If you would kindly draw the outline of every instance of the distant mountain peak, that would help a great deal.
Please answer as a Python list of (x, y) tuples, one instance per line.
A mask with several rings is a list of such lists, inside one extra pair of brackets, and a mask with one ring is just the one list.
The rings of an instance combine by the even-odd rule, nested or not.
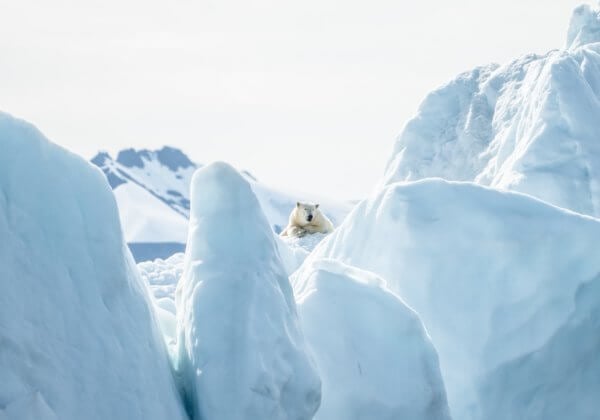
[(188, 168), (196, 165), (179, 149), (167, 146), (165, 146), (156, 152), (157, 157), (159, 162), (168, 167), (172, 170), (175, 171), (180, 168)]
[(101, 167), (105, 165), (107, 161), (112, 161), (112, 158), (108, 152), (104, 151), (101, 151), (95, 155), (91, 160), (92, 161), (90, 162), (99, 167)]
[(154, 160), (172, 171), (176, 171), (180, 169), (184, 169), (197, 166), (190, 160), (188, 156), (179, 149), (169, 146), (163, 146), (161, 149), (155, 150), (127, 148), (119, 151), (116, 160), (119, 164), (129, 168), (145, 168), (145, 162)]
[(135, 167), (142, 168), (144, 167), (144, 162), (142, 158), (146, 157), (147, 160), (151, 159), (149, 150), (144, 149), (140, 150), (136, 150), (132, 148), (127, 148), (129, 149), (124, 149), (118, 152), (116, 161), (122, 165), (131, 168)]
[(155, 197), (166, 204), (179, 214), (187, 218), (189, 214), (189, 183), (194, 172), (200, 165), (193, 162), (179, 149), (169, 146), (165, 146), (157, 150), (127, 148), (118, 152), (115, 160), (107, 151), (100, 151), (90, 162), (102, 169), (111, 187), (115, 190), (122, 185), (132, 183), (142, 188)]

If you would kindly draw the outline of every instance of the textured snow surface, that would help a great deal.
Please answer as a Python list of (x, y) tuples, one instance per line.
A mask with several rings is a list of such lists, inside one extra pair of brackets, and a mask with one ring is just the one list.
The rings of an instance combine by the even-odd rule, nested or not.
[(184, 253), (177, 253), (166, 259), (157, 259), (153, 261), (145, 261), (137, 265), (143, 280), (149, 288), (154, 298), (153, 302), (155, 306), (155, 310), (163, 336), (173, 358), (176, 350), (176, 332), (177, 331), (175, 293), (176, 289), (183, 272), (184, 262)]
[(176, 293), (178, 315), (178, 365), (187, 397), (188, 408), (196, 419), (251, 419), (311, 419), (320, 404), (320, 381), (301, 332), (292, 291), (280, 257), (273, 233), (249, 184), (238, 172), (227, 164), (215, 163), (198, 170), (192, 180), (192, 203), (189, 238), (186, 251), (184, 273)]
[(598, 412), (597, 396), (600, 391), (599, 368), (600, 340), (598, 335), (600, 302), (598, 281), (600, 273), (600, 221), (554, 207), (524, 195), (494, 190), (467, 183), (451, 183), (440, 180), (426, 180), (414, 183), (390, 185), (357, 206), (339, 228), (319, 245), (304, 264), (310, 264), (313, 259), (330, 258), (376, 273), (388, 281), (388, 286), (419, 314), (438, 352), (452, 415), (457, 419), (588, 419), (591, 412)]
[[(153, 261), (147, 261), (138, 264), (142, 279), (146, 282), (156, 299), (159, 300), (167, 298), (174, 302), (175, 296), (175, 290), (183, 272), (184, 257), (184, 253), (177, 253), (166, 259), (157, 259)], [(167, 304), (165, 308), (175, 314), (175, 312), (171, 304)]]
[(0, 419), (70, 420), (81, 419), (157, 419), (186, 419), (170, 369), (164, 344), (156, 326), (147, 293), (123, 240), (115, 200), (103, 175), (84, 160), (52, 144), (34, 126), (0, 113), (0, 329)]
[(307, 257), (312, 251), (328, 234), (316, 233), (314, 234), (308, 234), (302, 237), (294, 237), (288, 236), (276, 238), (281, 258), (288, 276), (295, 272), (302, 264)]
[(590, 215), (600, 216), (600, 127), (597, 117), (600, 113), (600, 44), (589, 42), (600, 41), (600, 23), (597, 10), (583, 5), (575, 11), (568, 36), (571, 49), (553, 51), (543, 55), (527, 55), (503, 66), (489, 65), (463, 74), (446, 85), (428, 95), (420, 107), (417, 116), (407, 123), (397, 141), (385, 175), (384, 184), (397, 181), (411, 181), (432, 177), (440, 177), (448, 180), (471, 181), (484, 185), (524, 192), (559, 206)]
[(444, 386), (440, 372), (437, 354), (418, 316), (386, 288), (384, 281), (373, 274), (330, 260), (318, 260), (302, 268), (295, 276), (294, 287), (298, 302), (298, 310), (305, 335), (315, 357), (323, 385), (321, 407), (315, 416), (315, 420), (394, 420), (398, 419), (425, 420), (450, 419)]

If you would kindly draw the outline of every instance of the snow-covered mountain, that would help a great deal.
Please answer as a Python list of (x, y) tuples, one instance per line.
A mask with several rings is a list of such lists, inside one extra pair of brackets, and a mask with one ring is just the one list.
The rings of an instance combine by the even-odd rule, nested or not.
[(120, 186), (127, 183), (136, 184), (167, 205), (175, 212), (187, 218), (189, 214), (190, 205), (189, 196), (189, 186), (192, 176), (198, 165), (194, 163), (180, 150), (170, 147), (164, 147), (157, 151), (126, 149), (118, 152), (117, 158), (113, 160), (107, 152), (101, 152), (92, 159), (92, 163), (101, 168), (106, 175), (110, 185), (115, 190)]
[(184, 250), (187, 236), (187, 221), (190, 206), (189, 195), (189, 184), (197, 165), (192, 162), (179, 150), (168, 147), (155, 151), (127, 149), (120, 151), (114, 160), (106, 151), (98, 154), (90, 161), (104, 172), (117, 200), (121, 222), (126, 240), (136, 260), (140, 261), (168, 256)]
[[(105, 152), (99, 153), (90, 161), (104, 172), (117, 200), (125, 237), (137, 262), (156, 259), (165, 258), (184, 250), (187, 237), (188, 218), (190, 213), (190, 185), (193, 173), (203, 165), (191, 161), (181, 150), (166, 146), (157, 151), (128, 149), (120, 151), (115, 159)], [(313, 201), (321, 203), (324, 210), (336, 225), (340, 223), (351, 208), (351, 204), (303, 193), (285, 193), (268, 187), (258, 181), (247, 171), (242, 171), (243, 176), (248, 180), (259, 200), (273, 230), (278, 233), (285, 227), (290, 212), (297, 201)]]
[(483, 66), (462, 74), (452, 81), (428, 95), (420, 107), (417, 116), (408, 122), (398, 138), (386, 171), (384, 184), (435, 177), (459, 181), (471, 181), (484, 185), (527, 193), (559, 206), (590, 215), (600, 216), (600, 99), (600, 18), (597, 10), (582, 5), (574, 11), (568, 34), (566, 48), (541, 55), (527, 55), (507, 64)]

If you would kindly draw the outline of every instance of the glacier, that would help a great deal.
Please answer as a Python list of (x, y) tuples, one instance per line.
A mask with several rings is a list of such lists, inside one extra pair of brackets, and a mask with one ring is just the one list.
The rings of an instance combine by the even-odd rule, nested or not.
[(426, 97), (414, 118), (407, 122), (396, 142), (381, 185), (388, 185), (397, 181), (412, 181), (435, 177), (456, 181), (470, 181), (483, 185), (527, 193), (550, 203), (585, 214), (600, 216), (600, 129), (596, 116), (600, 114), (600, 20), (597, 9), (585, 5), (575, 9), (569, 29), (566, 48), (541, 55), (527, 55), (504, 65), (486, 65), (462, 74)]
[(559, 420), (567, 410), (573, 419), (589, 418), (585, 414), (597, 408), (592, 399), (600, 392), (600, 382), (588, 377), (599, 370), (596, 355), (600, 353), (600, 342), (597, 338), (600, 295), (595, 293), (600, 275), (599, 220), (562, 209), (522, 194), (495, 190), (470, 183), (449, 182), (439, 179), (429, 179), (411, 183), (393, 183), (359, 204), (340, 227), (308, 256), (302, 267), (322, 258), (337, 260), (375, 273), (386, 279), (389, 287), (419, 314), (438, 352), (451, 411), (455, 419), (496, 419), (517, 418)]
[(298, 319), (292, 289), (280, 258), (274, 234), (249, 183), (232, 167), (223, 163), (214, 163), (199, 169), (192, 179), (190, 229), (184, 263), (184, 271), (176, 291), (177, 317), (177, 369), (185, 393), (188, 410), (194, 418), (239, 420), (252, 419), (311, 419), (319, 406), (321, 397), (321, 383), (312, 359), (308, 352)]
[(187, 419), (170, 367), (167, 352), (156, 322), (148, 294), (123, 239), (115, 199), (102, 173), (81, 158), (51, 143), (34, 126), (0, 112), (0, 285), (0, 420), (137, 419), (143, 420)]

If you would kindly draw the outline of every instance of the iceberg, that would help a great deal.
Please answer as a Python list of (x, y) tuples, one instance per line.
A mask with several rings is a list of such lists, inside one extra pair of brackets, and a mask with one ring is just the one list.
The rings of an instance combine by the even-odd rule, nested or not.
[(142, 420), (187, 419), (170, 367), (166, 349), (157, 326), (147, 290), (140, 278), (123, 238), (114, 197), (102, 173), (84, 160), (51, 143), (33, 126), (0, 112), (0, 262), (0, 419), (71, 420), (137, 419)]
[(408, 121), (396, 142), (381, 185), (437, 177), (455, 181), (469, 181), (487, 186), (526, 193), (558, 206), (598, 217), (600, 213), (600, 128), (597, 121), (600, 110), (600, 21), (598, 10), (586, 5), (575, 9), (569, 30), (566, 49), (552, 51), (542, 55), (527, 55), (504, 65), (489, 64), (464, 73), (427, 96), (413, 119)]
[(368, 419), (387, 420), (403, 419), (420, 420), (449, 420), (450, 416), (436, 352), (417, 314), (389, 290), (382, 279), (371, 273), (331, 260), (317, 260), (301, 268), (293, 278), (299, 313), (304, 333), (315, 358), (322, 381), (322, 404), (314, 420), (364, 420)]
[(597, 378), (600, 342), (597, 338), (600, 306), (600, 296), (597, 292), (600, 275), (599, 220), (568, 211), (519, 193), (498, 191), (473, 184), (430, 179), (416, 182), (391, 184), (357, 206), (340, 227), (320, 244), (305, 262), (306, 266), (319, 259), (334, 259), (375, 273), (388, 281), (388, 286), (419, 314), (436, 348), (452, 414), (457, 419), (496, 419), (519, 418), (552, 420), (591, 418), (584, 415), (598, 408), (593, 396), (600, 392), (600, 382)]
[(197, 171), (192, 179), (191, 214), (183, 274), (176, 291), (178, 333), (176, 362), (185, 393), (187, 408), (194, 418), (240, 420), (252, 419), (287, 420), (310, 420), (320, 405), (321, 383), (301, 330), (291, 287), (281, 260), (273, 232), (248, 181), (232, 167), (223, 163), (213, 163)]

